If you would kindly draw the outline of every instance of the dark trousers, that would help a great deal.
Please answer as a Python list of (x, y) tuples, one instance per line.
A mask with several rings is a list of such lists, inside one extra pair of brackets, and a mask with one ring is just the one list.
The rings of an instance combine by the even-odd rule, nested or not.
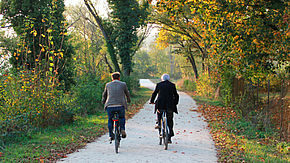
[(119, 116), (120, 129), (123, 130), (125, 130), (125, 108), (122, 106), (118, 107), (107, 107), (108, 120), (108, 122), (109, 136), (111, 137), (113, 136), (112, 132), (113, 128), (113, 121), (112, 119), (114, 115), (113, 113), (116, 112), (118, 112)]
[[(173, 125), (173, 111), (167, 111), (167, 116), (166, 114), (167, 118), (167, 122), (169, 129), (169, 133), (170, 131), (169, 135), (170, 137), (174, 136)], [(159, 114), (157, 111), (157, 115), (158, 123), (160, 126), (162, 115), (162, 109)]]

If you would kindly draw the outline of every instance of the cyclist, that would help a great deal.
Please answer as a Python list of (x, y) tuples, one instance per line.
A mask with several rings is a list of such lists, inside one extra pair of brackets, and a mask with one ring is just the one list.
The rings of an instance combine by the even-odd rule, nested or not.
[(114, 112), (118, 112), (119, 116), (121, 133), (122, 137), (122, 138), (126, 138), (125, 125), (125, 109), (127, 109), (127, 102), (129, 103), (131, 102), (130, 97), (130, 95), (127, 86), (125, 82), (120, 81), (120, 74), (119, 72), (115, 72), (111, 75), (112, 81), (106, 84), (102, 97), (102, 102), (104, 105), (105, 103), (104, 108), (106, 112), (107, 110), (108, 118), (109, 139), (114, 141), (114, 135), (112, 131), (113, 127), (113, 121), (112, 119), (114, 115)]
[[(161, 77), (162, 82), (157, 83), (156, 87), (152, 95), (150, 102), (150, 104), (155, 104), (155, 108), (154, 115), (157, 111), (157, 120), (158, 118), (156, 129), (160, 128), (160, 124), (162, 115), (161, 111), (166, 110), (167, 112), (167, 121), (169, 129), (169, 139), (168, 143), (172, 143), (171, 138), (174, 134), (173, 129), (173, 113), (179, 114), (178, 113), (177, 108), (176, 104), (177, 105), (179, 100), (179, 96), (177, 92), (175, 84), (169, 81), (170, 77), (168, 74), (163, 74)], [(157, 100), (154, 102), (155, 99), (157, 95), (158, 94)]]

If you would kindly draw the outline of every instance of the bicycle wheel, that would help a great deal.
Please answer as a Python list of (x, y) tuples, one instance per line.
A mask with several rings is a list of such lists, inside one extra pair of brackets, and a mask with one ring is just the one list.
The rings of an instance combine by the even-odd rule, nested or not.
[(160, 145), (162, 145), (163, 134), (162, 130), (163, 132), (163, 125), (162, 127), (163, 122), (162, 118), (160, 122), (162, 123), (158, 125), (160, 126), (159, 130), (159, 141), (160, 139), (159, 144)]
[(167, 120), (165, 116), (163, 119), (163, 128), (164, 126), (163, 131), (163, 135), (164, 145), (164, 149), (167, 150), (168, 148), (169, 133), (169, 129), (167, 124)]
[(120, 132), (119, 134), (118, 124), (115, 123), (119, 123), (115, 121), (114, 124), (115, 122), (114, 127), (115, 125), (115, 131), (114, 129), (115, 133), (115, 152), (118, 153), (119, 143), (120, 143), (119, 136)]

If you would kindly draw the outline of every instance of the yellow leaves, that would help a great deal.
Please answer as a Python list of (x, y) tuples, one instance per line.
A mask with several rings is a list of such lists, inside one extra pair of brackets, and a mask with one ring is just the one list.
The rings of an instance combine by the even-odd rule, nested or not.
[(67, 35), (67, 32), (63, 33), (62, 31), (60, 34), (61, 35)]
[(32, 30), (30, 33), (34, 35), (35, 38), (37, 35), (37, 31), (36, 30)]
[(254, 38), (253, 43), (258, 44), (259, 44), (258, 40), (256, 38), (255, 40)]
[(48, 31), (46, 32), (51, 33), (52, 31), (52, 29), (50, 28), (46, 30)]
[(237, 35), (232, 39), (236, 40), (240, 37)]

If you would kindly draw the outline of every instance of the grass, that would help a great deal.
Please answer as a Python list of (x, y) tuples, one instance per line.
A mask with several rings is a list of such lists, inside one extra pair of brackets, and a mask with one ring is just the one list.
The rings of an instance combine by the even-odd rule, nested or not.
[(220, 101), (198, 96), (193, 96), (199, 105), (198, 111), (202, 113), (208, 123), (208, 126), (218, 152), (219, 162), (290, 162), (289, 152), (290, 148), (290, 144), (286, 142), (282, 142), (278, 141), (277, 134), (275, 130), (270, 128), (265, 131), (261, 131), (257, 126), (246, 120), (237, 112), (233, 109), (228, 107), (224, 107)]
[[(55, 128), (49, 128), (42, 131), (36, 132), (32, 134), (28, 137), (20, 138), (19, 137), (20, 141), (15, 142), (7, 144), (1, 152), (0, 148), (0, 162), (6, 162), (4, 163), (13, 162), (49, 162), (54, 161), (58, 159), (67, 157), (67, 154), (71, 153), (75, 151), (80, 148), (84, 147), (88, 142), (92, 142), (98, 137), (106, 133), (107, 131), (107, 116), (105, 112), (100, 112), (96, 115), (91, 115), (84, 117), (77, 116), (75, 121), (71, 124), (65, 125)], [(152, 91), (146, 88), (140, 88), (132, 97), (132, 101), (126, 113), (127, 118), (131, 117), (138, 112), (149, 98), (152, 92)]]
[(195, 96), (197, 95), (193, 96), (192, 96), (195, 101), (199, 104), (206, 104), (210, 105), (223, 107), (224, 105), (221, 101), (212, 99), (210, 98), (199, 96)]

